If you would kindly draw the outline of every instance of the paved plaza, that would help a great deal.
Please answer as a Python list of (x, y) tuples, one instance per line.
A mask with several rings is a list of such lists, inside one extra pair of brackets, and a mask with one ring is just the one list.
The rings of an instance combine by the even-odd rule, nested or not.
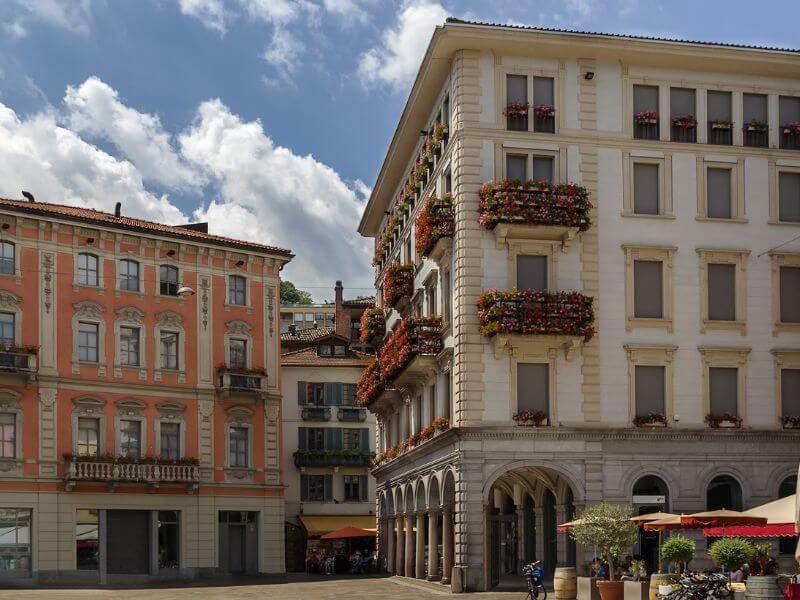
[[(302, 578), (279, 583), (264, 583), (217, 586), (195, 586), (164, 588), (140, 588), (106, 589), (89, 588), (73, 589), (10, 589), (0, 590), (0, 600), (24, 600), (44, 598), (48, 600), (141, 600), (177, 600), (201, 598), (205, 600), (239, 600), (268, 598), (278, 600), (418, 600), (435, 599), (453, 595), (446, 588), (438, 589), (436, 585), (412, 581), (400, 577), (345, 579)], [(522, 599), (525, 593), (520, 591), (470, 594), (482, 599), (499, 600)]]

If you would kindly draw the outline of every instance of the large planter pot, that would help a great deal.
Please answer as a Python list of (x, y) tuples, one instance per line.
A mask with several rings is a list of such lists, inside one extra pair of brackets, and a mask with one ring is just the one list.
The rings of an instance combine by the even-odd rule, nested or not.
[(659, 592), (659, 585), (670, 585), (676, 583), (679, 579), (679, 575), (672, 573), (653, 573), (650, 578), (649, 595), (649, 600), (656, 600)]
[(624, 581), (620, 580), (602, 580), (597, 582), (597, 586), (600, 594), (601, 600), (624, 600)]
[(593, 577), (577, 577), (577, 600), (601, 600), (597, 586), (597, 579)]
[(746, 598), (749, 600), (766, 600), (783, 598), (784, 596), (778, 584), (778, 576), (749, 576), (746, 582)]
[(649, 596), (650, 583), (647, 581), (624, 581), (624, 600), (648, 600)]
[(554, 575), (554, 586), (555, 598), (558, 600), (575, 600), (577, 597), (577, 573), (575, 567), (556, 567)]

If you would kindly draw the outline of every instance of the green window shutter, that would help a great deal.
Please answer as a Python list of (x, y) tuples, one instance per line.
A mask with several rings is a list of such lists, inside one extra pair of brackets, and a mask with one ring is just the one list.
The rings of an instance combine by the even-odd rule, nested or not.
[(328, 474), (324, 476), (324, 497), (325, 501), (330, 501), (333, 499), (332, 480), (332, 475)]
[(359, 478), (359, 485), (360, 501), (367, 501), (368, 497), (368, 475), (360, 475)]
[(324, 391), (324, 405), (329, 406), (335, 405), (335, 384), (331, 383), (323, 383)]
[(302, 405), (306, 404), (306, 388), (307, 386), (305, 381), (299, 381), (298, 384), (298, 405)]
[(370, 451), (370, 433), (369, 428), (361, 428), (360, 441), (360, 447), (361, 451), (366, 452)]
[(342, 405), (343, 393), (343, 384), (339, 383), (332, 384), (334, 393), (334, 400), (333, 404), (337, 406)]
[(325, 450), (342, 450), (342, 432), (341, 428), (325, 428)]
[(306, 428), (301, 426), (298, 430), (298, 449), (303, 450), (307, 450), (307, 441)]
[(301, 475), (301, 480), (300, 484), (301, 490), (301, 500), (305, 501), (308, 500), (308, 475)]

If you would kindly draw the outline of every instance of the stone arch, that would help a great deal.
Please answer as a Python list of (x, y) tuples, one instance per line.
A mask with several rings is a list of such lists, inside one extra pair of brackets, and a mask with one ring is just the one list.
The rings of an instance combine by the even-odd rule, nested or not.
[(405, 513), (405, 509), (403, 489), (400, 485), (394, 488), (393, 496), (394, 494), (394, 506), (396, 515), (401, 515)]
[(667, 488), (669, 500), (677, 497), (674, 492), (675, 488), (673, 481), (677, 474), (665, 468), (661, 465), (646, 465), (637, 465), (629, 468), (621, 480), (621, 489), (632, 496), (632, 491), (637, 482), (643, 478), (648, 476), (657, 477), (663, 481)]
[(428, 480), (427, 497), (427, 506), (430, 508), (437, 508), (442, 504), (439, 481), (437, 474), (433, 473)]
[(781, 485), (786, 479), (798, 475), (797, 467), (792, 465), (780, 465), (773, 469), (768, 478), (768, 481), (775, 482), (773, 485), (773, 498), (779, 498)]
[(631, 500), (634, 495), (637, 485), (643, 485), (649, 481), (658, 485), (664, 493), (665, 497), (664, 511), (669, 513), (671, 501), (674, 497), (672, 494), (670, 486), (666, 479), (659, 474), (655, 473), (647, 473), (639, 476), (628, 489), (630, 490)]
[(414, 512), (415, 508), (415, 502), (413, 485), (410, 482), (405, 484), (404, 497), (405, 503), (404, 508), (405, 512), (409, 514)]
[[(536, 460), (518, 460), (500, 465), (485, 478), (482, 493), (484, 505), (490, 501), (489, 495), (496, 482), (502, 477), (513, 471), (519, 471), (525, 469), (533, 469), (540, 473), (552, 472), (563, 478), (572, 489), (575, 504), (584, 504), (585, 491), (584, 487), (576, 482), (582, 481), (579, 474), (559, 466), (554, 466), (551, 462)], [(558, 479), (545, 478), (544, 481), (550, 481), (549, 485), (545, 484), (555, 495), (555, 489), (558, 484)]]
[[(717, 473), (705, 483), (705, 493), (706, 509), (709, 510), (724, 508), (731, 510), (743, 510), (746, 503), (746, 496), (744, 487), (741, 480), (732, 474), (724, 471)], [(720, 487), (726, 483), (732, 484), (736, 486), (730, 489), (731, 494), (731, 498), (722, 504), (731, 504), (727, 506), (722, 505), (718, 506), (711, 506), (710, 495), (713, 490), (712, 486), (715, 484)], [(736, 497), (738, 491), (738, 498)]]
[(415, 485), (415, 500), (414, 505), (416, 511), (425, 511), (427, 507), (426, 506), (427, 495), (425, 482), (423, 478), (419, 478)]
[(457, 477), (454, 470), (448, 468), (443, 473), (441, 493), (441, 501), (443, 506), (452, 506), (455, 504), (456, 486)]

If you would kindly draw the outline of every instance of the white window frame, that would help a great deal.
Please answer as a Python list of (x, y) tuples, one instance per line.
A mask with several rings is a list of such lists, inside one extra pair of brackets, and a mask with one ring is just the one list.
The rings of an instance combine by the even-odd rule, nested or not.
[(21, 477), (23, 474), (22, 470), (25, 458), (23, 450), (24, 424), (24, 413), (21, 403), (22, 396), (18, 392), (8, 389), (0, 390), (0, 413), (13, 414), (15, 418), (14, 420), (15, 434), (15, 457), (0, 457), (0, 464), (7, 465), (13, 465), (8, 473), (3, 473)]
[[(227, 409), (228, 417), (225, 424), (225, 467), (234, 471), (250, 470), (254, 470), (253, 453), (253, 428), (252, 419), (254, 414), (252, 410), (246, 407), (237, 405)], [(247, 429), (248, 453), (247, 467), (236, 466), (232, 466), (230, 460), (230, 431), (232, 427), (239, 427)]]
[[(669, 219), (674, 220), (672, 186), (672, 154), (658, 151), (625, 151), (623, 155), (623, 209), (621, 213), (623, 217), (651, 219)], [(635, 169), (636, 164), (644, 164), (657, 165), (659, 174), (659, 213), (655, 215), (635, 213), (634, 185)]]
[[(745, 213), (744, 172), (744, 159), (732, 160), (718, 160), (724, 157), (708, 157), (698, 156), (697, 161), (697, 181), (698, 185), (697, 194), (698, 203), (696, 220), (723, 223), (748, 223)], [(723, 169), (730, 170), (731, 210), (731, 218), (708, 217), (708, 169)]]
[[(154, 330), (154, 338), (156, 345), (156, 350), (154, 360), (154, 379), (157, 381), (162, 381), (164, 373), (173, 373), (178, 375), (178, 383), (185, 383), (186, 379), (186, 334), (184, 326), (184, 317), (180, 314), (173, 311), (168, 310), (157, 313), (155, 317), (156, 323)], [(166, 332), (178, 334), (177, 356), (178, 360), (177, 364), (177, 368), (167, 368), (162, 364), (161, 349), (161, 334)]]
[[(751, 250), (733, 250), (697, 248), (699, 262), (701, 313), (701, 334), (710, 329), (725, 330), (738, 330), (742, 335), (746, 335), (747, 316), (747, 263)], [(708, 300), (709, 295), (708, 274), (708, 268), (709, 264), (726, 264), (735, 266), (735, 320), (731, 321), (710, 320)]]
[(157, 403), (156, 407), (158, 412), (154, 420), (154, 437), (155, 455), (161, 457), (161, 427), (164, 423), (179, 424), (179, 458), (184, 458), (186, 455), (185, 437), (186, 433), (186, 424), (184, 416), (186, 406), (182, 403), (171, 401)]
[(701, 356), (703, 380), (703, 416), (710, 414), (710, 381), (709, 368), (737, 368), (737, 416), (741, 418), (744, 425), (747, 419), (747, 363), (751, 349), (746, 347), (698, 346), (698, 350)]
[(177, 276), (176, 288), (180, 290), (182, 278), (182, 271), (179, 265), (175, 262), (168, 260), (162, 260), (157, 263), (155, 270), (156, 272), (156, 295), (163, 298), (173, 298), (180, 299), (180, 296), (176, 295), (162, 294), (161, 289), (161, 267), (168, 267), (176, 270)]
[[(241, 273), (233, 273), (226, 276), (225, 302), (225, 306), (232, 307), (251, 308), (251, 294), (249, 277)], [(245, 304), (239, 304), (231, 302), (231, 296), (230, 289), (231, 279), (237, 277), (244, 280), (244, 284)]]
[(783, 164), (784, 161), (769, 161), (769, 218), (768, 223), (772, 225), (777, 225), (791, 227), (800, 227), (800, 222), (786, 221), (781, 221), (780, 217), (779, 178), (781, 173), (800, 173), (800, 161), (785, 161), (791, 164)]
[[(102, 315), (105, 311), (104, 306), (90, 300), (84, 300), (73, 304), (72, 329), (72, 370), (73, 374), (79, 374), (81, 365), (98, 366), (98, 375), (105, 375), (107, 366), (105, 345), (106, 329), (105, 320)], [(81, 361), (79, 349), (79, 322), (96, 324), (98, 328), (98, 362)]]
[[(128, 256), (117, 259), (116, 287), (116, 291), (119, 292), (144, 295), (145, 291), (144, 278), (143, 276), (144, 266), (143, 262), (137, 258), (133, 258)], [(137, 266), (137, 290), (123, 289), (121, 285), (122, 279), (122, 271), (121, 267), (123, 262), (135, 263)]]
[(144, 415), (144, 411), (147, 406), (143, 401), (131, 398), (125, 398), (115, 402), (117, 411), (114, 417), (115, 433), (115, 449), (117, 457), (121, 455), (121, 421), (138, 421), (140, 425), (140, 457), (144, 457), (148, 454), (147, 435), (147, 420)]
[[(128, 306), (116, 310), (118, 317), (114, 323), (115, 349), (115, 377), (122, 377), (121, 369), (134, 369), (140, 371), (140, 379), (146, 379), (146, 372), (147, 364), (146, 359), (147, 337), (146, 333), (147, 329), (144, 324), (144, 313), (136, 307)], [(124, 365), (120, 363), (121, 355), (121, 345), (120, 332), (121, 327), (130, 327), (139, 329), (139, 365)]]
[[(103, 270), (103, 258), (101, 254), (97, 252), (91, 252), (83, 250), (76, 254), (74, 265), (75, 270), (74, 277), (74, 285), (84, 287), (95, 289), (104, 289)], [(93, 257), (97, 262), (97, 284), (95, 285), (80, 282), (80, 274), (79, 261), (81, 256), (86, 256)]]
[(95, 418), (99, 420), (98, 456), (106, 453), (106, 440), (105, 433), (106, 429), (105, 400), (90, 396), (79, 396), (72, 399), (73, 408), (71, 412), (72, 446), (72, 453), (77, 455), (78, 423), (78, 418)]

